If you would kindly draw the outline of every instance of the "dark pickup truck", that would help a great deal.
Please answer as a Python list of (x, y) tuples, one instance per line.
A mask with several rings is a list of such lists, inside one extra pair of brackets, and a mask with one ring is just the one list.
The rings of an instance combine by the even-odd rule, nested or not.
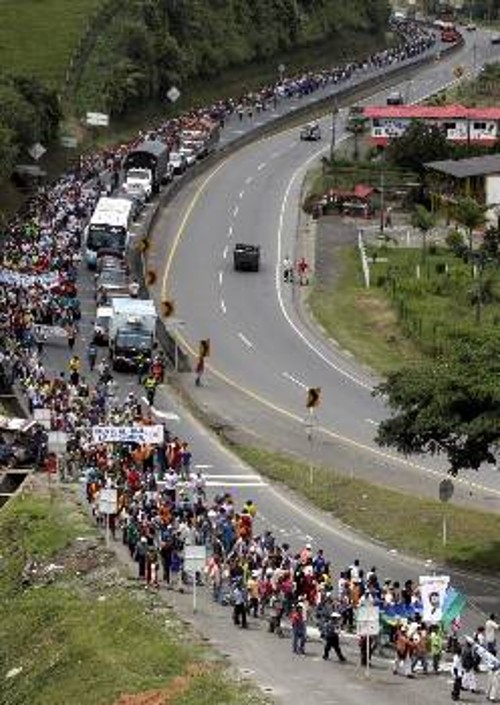
[(239, 243), (235, 245), (233, 254), (234, 268), (237, 271), (259, 271), (260, 259), (260, 247), (255, 245), (251, 245)]

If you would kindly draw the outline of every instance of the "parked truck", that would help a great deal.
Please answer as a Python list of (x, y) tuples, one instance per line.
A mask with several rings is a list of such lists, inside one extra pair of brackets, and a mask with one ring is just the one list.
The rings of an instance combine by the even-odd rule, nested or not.
[(125, 173), (125, 178), (123, 186), (127, 191), (143, 190), (148, 198), (159, 191), (160, 186), (168, 181), (171, 176), (169, 165), (169, 150), (166, 144), (159, 140), (146, 140), (139, 144), (127, 154), (123, 161), (123, 169)]
[(109, 328), (109, 350), (113, 369), (137, 369), (140, 358), (145, 363), (151, 360), (154, 346), (157, 316), (153, 301), (133, 298), (118, 298), (112, 299), (111, 306), (112, 310)]

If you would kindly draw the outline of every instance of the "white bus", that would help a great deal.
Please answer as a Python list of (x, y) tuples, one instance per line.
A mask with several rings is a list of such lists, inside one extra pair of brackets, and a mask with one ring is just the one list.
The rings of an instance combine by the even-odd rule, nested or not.
[(128, 247), (129, 231), (133, 214), (133, 205), (131, 201), (123, 198), (101, 197), (87, 226), (85, 242), (85, 258), (89, 268), (95, 267), (99, 254), (114, 253), (124, 256)]

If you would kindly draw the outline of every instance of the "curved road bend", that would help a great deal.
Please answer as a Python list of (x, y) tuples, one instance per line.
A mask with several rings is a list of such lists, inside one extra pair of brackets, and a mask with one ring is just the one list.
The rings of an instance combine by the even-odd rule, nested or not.
[[(389, 483), (404, 489), (436, 496), (437, 483), (445, 469), (443, 463), (428, 459), (407, 460), (377, 448), (372, 440), (377, 423), (388, 414), (382, 401), (370, 396), (374, 380), (364, 368), (302, 324), (294, 309), (290, 289), (280, 283), (279, 263), (286, 253), (293, 253), (297, 229), (298, 205), (303, 175), (328, 147), (328, 138), (322, 143), (301, 143), (296, 128), (262, 140), (236, 153), (180, 194), (162, 216), (154, 233), (153, 259), (166, 262), (163, 288), (175, 300), (177, 314), (184, 322), (178, 334), (195, 350), (199, 339), (210, 337), (214, 356), (210, 362), (207, 387), (197, 394), (198, 401), (225, 423), (272, 440), (274, 445), (302, 453), (308, 446), (305, 427), (305, 399), (307, 386), (320, 386), (323, 391), (313, 442), (314, 459), (328, 461), (344, 472), (359, 473), (375, 481)], [(402, 92), (415, 102), (454, 81), (453, 70), (457, 65), (477, 67), (493, 57), (488, 32), (467, 36), (467, 43), (461, 54), (423, 68), (416, 77), (399, 85)], [(465, 475), (457, 484), (456, 500), (492, 508), (500, 498), (500, 481), (495, 470), (488, 468), (479, 477)], [(256, 275), (233, 272), (231, 250), (236, 241), (261, 244), (263, 256), (261, 271)], [(337, 139), (345, 138), (345, 112), (341, 112), (337, 125)], [(386, 101), (387, 89), (362, 102), (374, 104)], [(324, 132), (328, 135), (331, 118), (323, 119)], [(160, 285), (153, 294), (160, 296)], [(166, 232), (170, 237), (157, 237)]]

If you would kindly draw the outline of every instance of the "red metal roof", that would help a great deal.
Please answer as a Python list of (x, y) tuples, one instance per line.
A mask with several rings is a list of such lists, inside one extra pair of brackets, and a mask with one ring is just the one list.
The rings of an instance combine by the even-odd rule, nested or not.
[(500, 120), (500, 107), (480, 107), (476, 108), (472, 108), (468, 109), (468, 115), (470, 119), (477, 120)]
[[(412, 105), (399, 105), (367, 106), (364, 110), (364, 115), (369, 118), (390, 118), (399, 119), (403, 118), (412, 119), (443, 119), (460, 118), (467, 119), (471, 110), (459, 104), (454, 105), (438, 106)], [(479, 111), (482, 109), (473, 109)]]
[(410, 105), (368, 106), (364, 109), (364, 115), (369, 118), (388, 118), (427, 119), (451, 119), (494, 120), (500, 120), (500, 107), (484, 107), (468, 108), (459, 104), (439, 106)]

